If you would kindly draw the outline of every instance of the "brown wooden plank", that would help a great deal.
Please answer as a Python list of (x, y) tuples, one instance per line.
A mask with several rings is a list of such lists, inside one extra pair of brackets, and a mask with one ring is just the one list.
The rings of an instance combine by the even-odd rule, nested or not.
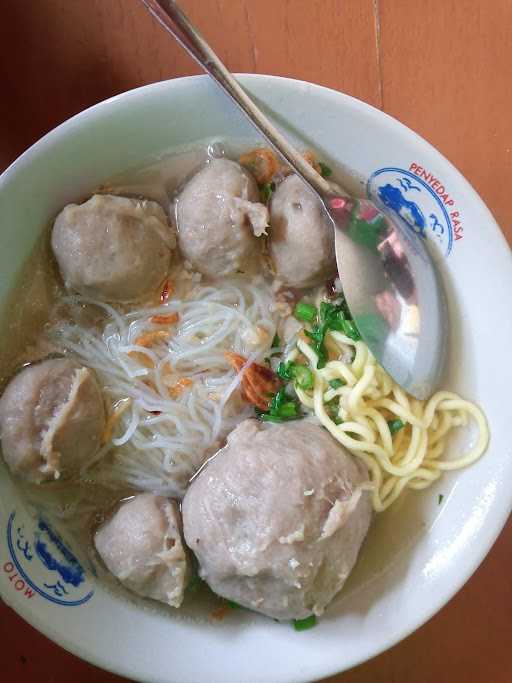
[(508, 238), (512, 242), (512, 206), (510, 198), (510, 187), (512, 180), (512, 130), (511, 121), (512, 101), (512, 2), (508, 0), (430, 0), (418, 2), (407, 0), (378, 0), (380, 13), (380, 47), (384, 109), (411, 127), (426, 138), (453, 162), (475, 187), (494, 214)]
[[(37, 0), (30, 3), (8, 1), (3, 3), (0, 37), (4, 59), (0, 60), (0, 79), (5, 110), (3, 124), (8, 133), (0, 137), (0, 166), (4, 166), (44, 133), (71, 115), (107, 97), (150, 82), (199, 72), (198, 68), (176, 43), (150, 17), (139, 0)], [(379, 104), (379, 86), (372, 0), (325, 0), (310, 2), (293, 0), (183, 0), (182, 5), (228, 65), (235, 72), (267, 72), (309, 80), (340, 89), (375, 104)]]

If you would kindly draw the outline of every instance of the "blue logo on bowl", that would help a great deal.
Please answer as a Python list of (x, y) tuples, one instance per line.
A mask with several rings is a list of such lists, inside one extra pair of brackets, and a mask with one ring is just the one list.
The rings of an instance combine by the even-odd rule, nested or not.
[(6, 530), (7, 544), (11, 561), (4, 562), (3, 570), (16, 591), (21, 592), (28, 598), (32, 597), (34, 592), (53, 603), (65, 606), (79, 606), (90, 600), (94, 593), (91, 584), (81, 563), (61, 537), (43, 516), (39, 516), (35, 520), (28, 516), (12, 512), (9, 517)]
[(409, 228), (417, 234), (434, 243), (445, 257), (452, 251), (454, 240), (462, 238), (462, 229), (459, 212), (454, 209), (454, 201), (437, 178), (417, 164), (411, 164), (410, 170), (393, 167), (382, 168), (375, 171), (370, 177), (367, 184), (367, 195), (383, 208), (390, 210)]

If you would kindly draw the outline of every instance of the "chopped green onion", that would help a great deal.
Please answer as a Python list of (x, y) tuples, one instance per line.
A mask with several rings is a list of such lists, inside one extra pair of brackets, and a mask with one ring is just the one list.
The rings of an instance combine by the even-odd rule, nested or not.
[(327, 351), (324, 344), (324, 340), (326, 329), (322, 326), (315, 325), (312, 331), (305, 330), (305, 335), (313, 341), (312, 347), (318, 357), (317, 365), (317, 369), (321, 369), (326, 366), (327, 358)]
[(242, 609), (241, 605), (233, 601), (229, 600), (227, 600), (227, 605), (230, 609), (234, 609), (234, 610), (238, 609)]
[(400, 419), (394, 419), (396, 420), (388, 421), (388, 423), (387, 423), (390, 430), (391, 434), (395, 434), (397, 432), (405, 426), (405, 423)]
[[(301, 303), (297, 304), (295, 311), (295, 317), (306, 322), (314, 323), (311, 330), (304, 330), (305, 333), (312, 341), (311, 347), (318, 356), (317, 369), (325, 367), (328, 357), (327, 350), (325, 346), (325, 335), (329, 330), (340, 331), (350, 338), (355, 341), (361, 339), (360, 334), (353, 320), (345, 300), (341, 299), (338, 303), (321, 302), (318, 313), (314, 307), (308, 304)], [(298, 308), (306, 305), (308, 308), (303, 310)]]
[(326, 411), (331, 420), (337, 424), (339, 424), (339, 416), (338, 418), (340, 395), (337, 395), (329, 401), (325, 403)]
[(288, 398), (285, 392), (284, 388), (280, 388), (273, 397), (270, 406), (270, 411), (278, 411), (280, 407)]
[(302, 631), (307, 630), (315, 626), (317, 622), (316, 616), (313, 614), (303, 619), (294, 619), (293, 621), (294, 629), (299, 632)]
[(304, 390), (308, 390), (313, 388), (314, 384), (314, 379), (313, 374), (310, 369), (303, 365), (296, 364), (293, 371), (295, 382), (298, 388)]
[(362, 338), (355, 324), (352, 320), (343, 320), (343, 331), (345, 335), (354, 341), (358, 341)]
[(328, 382), (330, 387), (335, 390), (345, 385), (346, 383), (345, 381), (339, 378), (334, 378), (336, 379), (333, 379)]
[(302, 417), (299, 404), (297, 400), (287, 395), (283, 386), (271, 399), (268, 411), (262, 411), (256, 408), (255, 412), (258, 418), (264, 421), (273, 422), (282, 422), (286, 420), (298, 419)]
[(257, 417), (264, 422), (281, 423), (287, 420), (286, 419), (282, 417), (276, 415), (272, 415), (267, 412), (257, 412)]
[(291, 401), (280, 404), (278, 415), (284, 418), (291, 417), (295, 417), (297, 414), (297, 406), (295, 402)]
[(276, 187), (274, 182), (266, 183), (261, 186), (260, 192), (260, 196), (263, 203), (268, 203)]
[(442, 505), (441, 504), (444, 498), (444, 495), (443, 494), (439, 494), (438, 497), (438, 505)]
[(277, 373), (280, 378), (286, 381), (294, 380), (296, 384), (300, 389), (307, 390), (313, 388), (314, 384), (313, 374), (310, 369), (303, 365), (289, 361), (287, 362), (281, 362), (277, 369)]
[(332, 418), (332, 422), (333, 421), (335, 425), (339, 425), (342, 424), (343, 420), (338, 416), (336, 416)]
[(324, 163), (320, 161), (319, 164), (321, 171), (321, 175), (325, 178), (329, 178), (332, 174), (332, 169)]
[(292, 381), (292, 372), (293, 362), (289, 361), (290, 362), (280, 362), (277, 371), (278, 376), (282, 379), (288, 381)]
[(281, 417), (290, 416), (290, 410), (297, 412), (297, 403), (292, 398), (288, 396), (283, 387), (273, 396), (270, 406), (270, 413)]
[(279, 348), (281, 345), (281, 341), (279, 336), (276, 332), (272, 341), (271, 348)]
[(315, 306), (311, 304), (304, 302), (299, 302), (296, 306), (294, 312), (294, 316), (299, 320), (305, 322), (313, 322), (317, 315), (317, 310)]

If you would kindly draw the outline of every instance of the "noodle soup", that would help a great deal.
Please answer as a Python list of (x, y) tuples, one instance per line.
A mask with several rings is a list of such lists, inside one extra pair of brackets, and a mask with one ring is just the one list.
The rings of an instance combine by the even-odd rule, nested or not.
[[(298, 630), (311, 626), (341, 589), (354, 565), (374, 514), (383, 512), (408, 490), (425, 489), (446, 471), (472, 464), (485, 450), (488, 438), (485, 417), (476, 406), (445, 390), (424, 403), (408, 397), (378, 365), (361, 338), (344, 300), (336, 269), (331, 228), (315, 198), (267, 148), (248, 150), (216, 144), (200, 146), (104, 184), (88, 201), (63, 208), (52, 227), (51, 252), (47, 235), (23, 275), (19, 290), (13, 296), (8, 337), (12, 342), (2, 373), (8, 383), (0, 408), (4, 458), (32, 502), (65, 521), (95, 561), (133, 593), (177, 608), (188, 601), (199, 576), (219, 597), (280, 620), (293, 619)], [(472, 419), (480, 432), (473, 448), (454, 459), (444, 457), (450, 432)], [(327, 178), (332, 171), (309, 151), (307, 160)]]

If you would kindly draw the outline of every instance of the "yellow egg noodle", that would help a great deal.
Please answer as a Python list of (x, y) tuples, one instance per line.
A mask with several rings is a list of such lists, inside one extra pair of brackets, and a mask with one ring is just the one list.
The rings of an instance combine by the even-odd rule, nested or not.
[[(389, 507), (405, 489), (424, 489), (440, 478), (443, 471), (463, 468), (476, 461), (486, 449), (490, 437), (484, 414), (476, 405), (451, 392), (439, 391), (427, 401), (419, 401), (407, 395), (391, 378), (377, 362), (363, 341), (354, 341), (340, 332), (330, 330), (326, 335), (326, 345), (333, 360), (328, 361), (323, 369), (317, 369), (318, 356), (307, 342), (299, 338), (296, 348), (288, 354), (287, 360), (294, 361), (300, 353), (306, 357), (314, 377), (314, 388), (307, 391), (294, 388), (303, 406), (312, 411), (334, 438), (367, 465), (370, 475), (374, 511), (380, 512)], [(448, 435), (454, 427), (467, 425), (471, 416), (478, 426), (478, 438), (468, 452), (455, 459), (444, 459)], [(338, 415), (331, 418), (325, 406), (339, 395)], [(405, 425), (393, 435), (388, 421), (400, 419)], [(333, 389), (328, 383), (338, 379), (344, 384)]]

